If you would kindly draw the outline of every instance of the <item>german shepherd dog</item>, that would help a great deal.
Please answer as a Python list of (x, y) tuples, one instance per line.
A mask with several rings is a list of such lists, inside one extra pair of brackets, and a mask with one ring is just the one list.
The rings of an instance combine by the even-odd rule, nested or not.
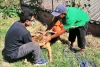
[(51, 42), (45, 43), (44, 40), (46, 36), (51, 36), (49, 35), (44, 35), (40, 33), (39, 33), (37, 34), (32, 37), (32, 41), (34, 42), (38, 42), (39, 44), (42, 48), (46, 48), (48, 52), (49, 61), (52, 62), (52, 53), (50, 43)]
[[(46, 43), (44, 41), (45, 37), (48, 36), (53, 35), (55, 33), (53, 32), (49, 32), (45, 35), (44, 35), (40, 33), (38, 33), (32, 36), (32, 41), (34, 42), (38, 42), (39, 44), (42, 48), (46, 48), (48, 52), (48, 57), (50, 62), (52, 62), (52, 53), (51, 46), (50, 45), (54, 43), (58, 40), (58, 37), (51, 40), (50, 42)], [(28, 64), (27, 59), (25, 59), (24, 62), (25, 63), (27, 64), (27, 62)]]

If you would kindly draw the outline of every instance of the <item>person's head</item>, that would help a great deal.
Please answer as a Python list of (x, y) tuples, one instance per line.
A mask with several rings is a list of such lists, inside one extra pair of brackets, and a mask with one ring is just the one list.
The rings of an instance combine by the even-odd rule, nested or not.
[(51, 13), (52, 15), (60, 18), (64, 18), (66, 14), (66, 7), (65, 6), (60, 4), (60, 5), (57, 6), (54, 12)]
[(21, 12), (20, 15), (20, 19), (21, 23), (22, 23), (26, 26), (30, 26), (32, 23), (34, 19), (34, 15), (33, 17), (34, 14), (29, 10), (25, 10)]

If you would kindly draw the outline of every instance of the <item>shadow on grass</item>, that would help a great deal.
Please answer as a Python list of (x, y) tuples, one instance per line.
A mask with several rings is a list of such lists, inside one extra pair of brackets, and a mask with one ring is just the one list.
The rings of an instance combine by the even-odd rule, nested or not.
[(62, 43), (63, 44), (68, 44), (69, 45), (70, 44), (69, 41), (64, 39), (60, 38), (60, 40)]
[(3, 49), (2, 52), (3, 59), (5, 62), (12, 63), (20, 61), (27, 59), (27, 61), (33, 63), (31, 56), (32, 58), (32, 54), (31, 53), (21, 58), (17, 59), (11, 59), (11, 58), (6, 56), (5, 51), (5, 49)]

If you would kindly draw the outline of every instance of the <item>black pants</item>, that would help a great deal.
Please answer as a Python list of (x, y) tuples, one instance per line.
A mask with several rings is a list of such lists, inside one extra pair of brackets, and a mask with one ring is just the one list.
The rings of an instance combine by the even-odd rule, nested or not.
[(88, 23), (87, 22), (84, 26), (72, 29), (69, 30), (69, 40), (70, 42), (74, 42), (76, 38), (77, 35), (77, 37), (78, 47), (82, 49), (84, 49), (85, 48), (86, 40), (85, 38), (88, 27)]

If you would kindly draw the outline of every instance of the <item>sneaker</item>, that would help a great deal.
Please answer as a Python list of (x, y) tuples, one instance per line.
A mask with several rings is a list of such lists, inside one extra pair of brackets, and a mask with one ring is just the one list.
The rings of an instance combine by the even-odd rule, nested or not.
[(41, 58), (38, 62), (34, 64), (36, 66), (45, 65), (49, 62), (47, 61), (49, 60)]
[(74, 53), (76, 53), (77, 52), (73, 45), (74, 44), (70, 44), (70, 45), (69, 49)]

